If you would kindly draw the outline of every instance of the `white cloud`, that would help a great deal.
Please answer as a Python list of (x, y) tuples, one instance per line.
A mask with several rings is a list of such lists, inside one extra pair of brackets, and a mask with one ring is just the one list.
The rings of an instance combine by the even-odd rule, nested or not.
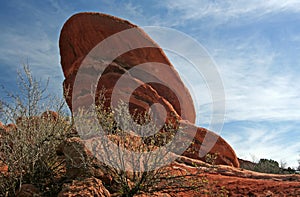
[(300, 2), (296, 0), (287, 1), (281, 0), (271, 0), (267, 1), (253, 0), (254, 1), (239, 0), (235, 1), (235, 0), (226, 1), (218, 0), (214, 1), (206, 0), (189, 0), (185, 1), (177, 0), (165, 0), (165, 5), (170, 11), (179, 12), (178, 17), (184, 20), (197, 19), (202, 19), (206, 17), (214, 17), (222, 21), (218, 22), (226, 21), (230, 19), (235, 19), (238, 17), (257, 18), (257, 19), (269, 14), (278, 13), (286, 11), (299, 12), (300, 10)]
[[(23, 28), (12, 26), (13, 29), (3, 28), (0, 40), (1, 45), (0, 52), (0, 60), (9, 65), (18, 65), (29, 58), (29, 62), (33, 67), (34, 75), (40, 78), (55, 77), (59, 80), (53, 80), (51, 85), (57, 94), (57, 88), (61, 88), (62, 74), (59, 62), (58, 47), (58, 35), (57, 26), (61, 27), (67, 18), (67, 15), (72, 13), (74, 9), (81, 10), (83, 5), (90, 9), (101, 9), (119, 17), (131, 19), (137, 23), (146, 24), (184, 27), (185, 32), (190, 32), (196, 27), (199, 40), (204, 40), (207, 47), (216, 61), (225, 86), (227, 111), (226, 116), (226, 124), (236, 121), (253, 121), (253, 126), (247, 125), (240, 129), (241, 134), (236, 131), (224, 130), (222, 135), (234, 148), (241, 157), (248, 159), (252, 153), (259, 158), (267, 156), (278, 161), (282, 159), (292, 163), (296, 161), (300, 148), (299, 143), (287, 140), (298, 137), (297, 133), (290, 134), (290, 131), (298, 129), (298, 125), (293, 125), (289, 128), (285, 127), (277, 127), (273, 130), (270, 125), (262, 126), (257, 122), (262, 121), (268, 121), (275, 125), (283, 121), (298, 121), (300, 117), (300, 85), (299, 73), (282, 66), (278, 60), (284, 61), (292, 57), (282, 57), (282, 53), (285, 49), (273, 48), (273, 40), (265, 37), (266, 35), (254, 31), (247, 35), (242, 32), (234, 32), (240, 29), (229, 29), (226, 36), (220, 35), (222, 29), (205, 28), (212, 24), (223, 24), (229, 21), (239, 24), (246, 22), (261, 21), (260, 27), (264, 25), (263, 17), (286, 12), (300, 13), (300, 1), (296, 0), (283, 1), (279, 0), (261, 1), (257, 0), (249, 1), (242, 0), (232, 1), (188, 0), (184, 1), (178, 0), (159, 1), (159, 5), (166, 9), (159, 9), (152, 13), (145, 5), (139, 5), (132, 3), (122, 3), (122, 7), (115, 1), (101, 4), (95, 1), (87, 5), (83, 3), (76, 7), (61, 5), (51, 0), (52, 5), (57, 15), (53, 14), (53, 10), (48, 12), (43, 8), (21, 1), (12, 1), (19, 11), (27, 11), (40, 22), (30, 26), (32, 33), (16, 32)], [(201, 78), (193, 77), (191, 85), (194, 89), (192, 93), (195, 98), (200, 98), (196, 102), (199, 106), (198, 118), (201, 124), (209, 122), (211, 110), (211, 100), (208, 89)], [(296, 30), (287, 39), (293, 42), (300, 40)], [(51, 38), (46, 33), (51, 26), (52, 32), (57, 34)], [(185, 62), (177, 62), (179, 67), (183, 67)], [(276, 140), (283, 137), (287, 138), (282, 141)], [(25, 26), (33, 21), (25, 21)], [(202, 20), (200, 25), (196, 20)], [(192, 79), (187, 74), (186, 79)], [(233, 36), (231, 33), (239, 34)], [(277, 28), (282, 29), (282, 25)], [(281, 158), (282, 154), (286, 158)], [(108, 3), (110, 7), (106, 7)]]
[(256, 159), (262, 158), (273, 159), (279, 162), (282, 160), (287, 162), (288, 166), (293, 167), (297, 167), (297, 159), (299, 155), (300, 145), (298, 136), (290, 137), (295, 135), (294, 127), (300, 126), (291, 122), (285, 122), (278, 125), (268, 122), (262, 122), (258, 123), (252, 122), (248, 123), (242, 122), (236, 122), (234, 126), (225, 128), (224, 136), (227, 141), (233, 146), (239, 158), (246, 159), (252, 161), (254, 155)]
[(248, 40), (233, 42), (231, 46), (226, 45), (219, 53), (214, 56), (218, 64), (225, 88), (227, 108), (227, 121), (238, 120), (300, 120), (300, 91), (298, 74), (289, 68), (282, 65), (278, 60), (284, 61), (281, 55), (276, 52), (263, 40), (259, 38), (255, 39), (249, 38)]
[[(27, 35), (23, 35), (19, 33), (14, 30), (8, 30), (2, 33), (1, 41), (2, 45), (0, 49), (1, 61), (16, 68), (20, 68), (21, 65), (28, 63), (32, 70), (34, 75), (38, 78), (44, 79), (61, 77), (62, 81), (62, 76), (60, 67), (57, 47), (57, 43), (51, 39), (44, 33), (40, 31), (37, 34), (37, 36)], [(60, 87), (61, 83), (56, 80), (52, 79), (51, 88)]]

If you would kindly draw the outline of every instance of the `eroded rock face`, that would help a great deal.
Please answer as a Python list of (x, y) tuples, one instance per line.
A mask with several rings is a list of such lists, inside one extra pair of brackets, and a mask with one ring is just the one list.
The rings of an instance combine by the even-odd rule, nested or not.
[(63, 189), (58, 195), (60, 197), (66, 197), (85, 196), (104, 197), (109, 197), (111, 196), (109, 192), (103, 185), (101, 180), (94, 178), (87, 178), (83, 180), (76, 180), (74, 181), (70, 184), (66, 184)]
[[(239, 163), (233, 150), (227, 142), (219, 136), (205, 129), (194, 126), (195, 118), (195, 112), (191, 95), (181, 80), (178, 74), (163, 52), (156, 43), (144, 33), (141, 29), (125, 20), (99, 13), (80, 13), (73, 16), (65, 23), (61, 32), (59, 43), (60, 47), (61, 63), (65, 78), (64, 87), (67, 102), (73, 113), (80, 107), (87, 107), (98, 102), (101, 90), (105, 90), (104, 98), (106, 107), (115, 106), (119, 100), (128, 101), (131, 114), (135, 113), (135, 111), (144, 112), (150, 109), (157, 115), (156, 118), (165, 122), (165, 115), (167, 121), (179, 120), (186, 121), (186, 133), (192, 130), (197, 130), (194, 142), (184, 154), (189, 157), (197, 159), (205, 160), (205, 158), (199, 156), (204, 138), (207, 134), (218, 138), (208, 153), (218, 155), (215, 162), (217, 164), (223, 164), (238, 167)], [(97, 45), (104, 42), (109, 41), (106, 45)], [(123, 37), (124, 31), (130, 33)], [(159, 103), (162, 108), (157, 105), (152, 105)], [(138, 46), (148, 46), (138, 48)]]
[(99, 179), (103, 182), (108, 185), (111, 185), (113, 182), (111, 175), (107, 174), (103, 169), (102, 171), (103, 164), (98, 161), (94, 159), (93, 155), (85, 146), (85, 145), (84, 141), (79, 138), (75, 137), (73, 137), (68, 139), (59, 146), (59, 152), (63, 152), (61, 153), (65, 156), (66, 162), (66, 176), (70, 179), (76, 179), (80, 178), (81, 179), (85, 178), (94, 177)]
[[(181, 127), (185, 128), (185, 132), (189, 134), (189, 130), (197, 130), (196, 134), (193, 139), (194, 139), (192, 144), (189, 147), (182, 155), (186, 156), (190, 158), (197, 159), (201, 160), (205, 162), (209, 162), (213, 163), (217, 165), (221, 164), (222, 165), (227, 165), (235, 167), (239, 167), (239, 162), (234, 150), (233, 149), (222, 137), (204, 128), (197, 127), (193, 125), (186, 122), (183, 122)], [(205, 147), (208, 147), (209, 152), (208, 150), (207, 155), (206, 152)], [(212, 158), (208, 158), (209, 154)], [(202, 155), (201, 153), (202, 150)], [(210, 161), (207, 160), (212, 160)]]
[[(154, 103), (161, 103), (166, 109), (167, 113), (174, 112), (184, 119), (194, 123), (195, 119), (195, 112), (191, 96), (181, 80), (179, 76), (159, 46), (140, 29), (127, 21), (107, 15), (98, 13), (80, 13), (71, 17), (65, 24), (61, 32), (59, 46), (60, 44), (61, 63), (65, 78), (64, 84), (65, 92), (68, 92), (67, 103), (72, 110), (76, 109), (77, 105), (73, 106), (72, 97), (74, 101), (80, 101), (80, 105), (89, 105), (93, 103), (90, 94), (91, 81), (92, 75), (100, 72), (104, 73), (97, 84), (98, 91), (104, 86), (109, 93), (114, 87), (116, 81), (120, 78), (122, 73), (128, 73), (127, 81), (133, 85), (142, 85), (142, 87), (135, 90), (130, 100), (131, 109), (135, 108), (147, 110)], [(102, 41), (111, 36), (124, 30), (133, 30), (130, 34), (126, 35), (126, 39), (121, 39), (117, 37), (110, 39), (109, 46), (111, 51), (106, 51), (97, 53), (97, 63), (95, 61), (84, 70), (81, 76), (79, 88), (73, 89), (74, 82), (80, 65), (84, 64), (84, 60), (91, 50)], [(130, 69), (140, 64), (149, 62), (156, 62), (145, 67), (130, 73)], [(115, 55), (115, 51), (119, 50), (123, 51), (124, 46), (129, 46), (125, 53), (117, 54), (112, 63), (105, 61)], [(119, 92), (125, 96), (130, 87), (120, 87)], [(160, 63), (164, 65), (170, 69), (165, 69), (161, 66), (155, 63)], [(158, 83), (145, 83), (145, 80), (154, 81)], [(135, 49), (137, 46), (149, 46), (147, 47)], [(104, 70), (109, 63), (110, 67)], [(173, 88), (170, 89), (170, 82)]]

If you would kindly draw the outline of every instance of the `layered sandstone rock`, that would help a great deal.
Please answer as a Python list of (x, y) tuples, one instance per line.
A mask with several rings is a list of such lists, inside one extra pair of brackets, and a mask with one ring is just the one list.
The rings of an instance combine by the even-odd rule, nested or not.
[[(201, 127), (197, 127), (191, 124), (187, 123), (180, 124), (184, 129), (186, 133), (191, 133), (190, 130), (196, 130), (196, 133), (194, 137), (193, 141), (189, 147), (182, 155), (195, 159), (199, 159), (205, 162), (212, 162), (217, 165), (221, 164), (222, 165), (227, 165), (235, 167), (239, 167), (239, 162), (234, 150), (224, 139), (213, 132)], [(209, 155), (213, 156), (212, 161), (207, 161), (210, 159), (206, 157)]]
[[(139, 83), (144, 81), (145, 77), (149, 80), (153, 80), (158, 83), (148, 83), (144, 85), (146, 89), (150, 89), (158, 95), (155, 99), (147, 97), (153, 93), (145, 95), (142, 91), (136, 90), (135, 96), (131, 97), (130, 102), (133, 108), (149, 108), (153, 103), (157, 103), (157, 99), (165, 107), (168, 105), (166, 109), (168, 113), (175, 110), (176, 113), (184, 119), (194, 123), (195, 119), (195, 112), (192, 99), (187, 89), (184, 85), (179, 76), (163, 52), (156, 43), (152, 40), (140, 29), (127, 21), (103, 14), (97, 13), (80, 13), (71, 17), (65, 24), (62, 29), (59, 42), (62, 68), (66, 79), (64, 83), (65, 90), (68, 89), (67, 104), (74, 110), (72, 99), (77, 100), (81, 97), (81, 104), (87, 103), (91, 105), (91, 99), (89, 97), (90, 92), (89, 90), (91, 85), (89, 80), (94, 73), (105, 72), (105, 77), (113, 81), (101, 80), (97, 85), (100, 90), (103, 86), (114, 85), (116, 80), (119, 79), (121, 74), (140, 64), (151, 62), (160, 63), (165, 65), (170, 69), (164, 69), (154, 64), (150, 65), (145, 69), (137, 70), (129, 75), (131, 83)], [(93, 65), (98, 63), (97, 67), (91, 66), (87, 68), (82, 76), (84, 79), (80, 81), (80, 87), (73, 92), (74, 81), (79, 68), (83, 61), (94, 47), (107, 38), (126, 29), (132, 31), (126, 35), (126, 40), (119, 36), (115, 36), (109, 40), (109, 49), (101, 53), (97, 53), (97, 62), (93, 62)], [(104, 71), (107, 65), (103, 63), (108, 59), (114, 63)], [(121, 87), (119, 92), (126, 93), (129, 89)], [(119, 50), (122, 51), (119, 55), (114, 52)], [(173, 88), (168, 88), (170, 81)], [(124, 46), (129, 46), (125, 50)], [(111, 91), (111, 87), (109, 87), (108, 91)], [(140, 48), (135, 47), (147, 46)]]
[[(140, 112), (148, 112), (150, 108), (152, 112), (156, 115), (155, 118), (161, 122), (179, 120), (186, 121), (185, 128), (185, 132), (191, 135), (196, 134), (194, 142), (184, 154), (192, 158), (204, 160), (203, 152), (217, 155), (216, 164), (224, 164), (237, 167), (239, 166), (237, 158), (233, 150), (224, 139), (210, 131), (194, 126), (195, 118), (195, 112), (191, 95), (181, 80), (178, 74), (164, 53), (155, 42), (144, 33), (141, 29), (127, 21), (108, 15), (97, 13), (79, 13), (71, 17), (64, 25), (61, 32), (59, 43), (60, 47), (61, 63), (65, 78), (64, 85), (64, 89), (66, 96), (66, 100), (71, 110), (74, 112), (80, 107), (87, 107), (93, 104), (99, 104), (101, 90), (105, 90), (104, 96), (106, 107), (115, 106), (118, 100), (122, 100), (129, 103), (129, 108), (131, 113)], [(209, 144), (203, 144), (203, 141), (206, 136), (211, 136), (213, 140), (205, 142)], [(215, 143), (210, 147), (210, 143)]]
[[(196, 159), (192, 159), (187, 157), (182, 156), (178, 158), (178, 161), (173, 165), (178, 169), (185, 169), (191, 171), (195, 171), (199, 170), (199, 166), (204, 171), (198, 175), (203, 177), (210, 183), (206, 187), (197, 191), (180, 192), (173, 195), (180, 197), (191, 196), (231, 196), (235, 197), (244, 196), (300, 196), (300, 175), (294, 174), (287, 175), (270, 174), (260, 173), (223, 165), (211, 165), (200, 161)], [(198, 167), (190, 167), (192, 166), (198, 166)]]

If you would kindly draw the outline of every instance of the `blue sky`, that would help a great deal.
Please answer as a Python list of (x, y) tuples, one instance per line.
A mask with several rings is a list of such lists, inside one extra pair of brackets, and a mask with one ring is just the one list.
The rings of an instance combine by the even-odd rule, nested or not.
[[(61, 86), (63, 79), (59, 54), (58, 41), (60, 30), (63, 24), (72, 14), (83, 11), (91, 11), (102, 12), (126, 19), (140, 26), (160, 26), (174, 28), (192, 37), (204, 46), (214, 60), (222, 78), (225, 89), (226, 99), (226, 115), (224, 127), (221, 134), (235, 149), (239, 157), (251, 160), (262, 158), (269, 158), (286, 161), (289, 166), (297, 166), (297, 161), (300, 157), (300, 81), (299, 77), (300, 73), (300, 1), (294, 0), (287, 1), (279, 0), (260, 1), (256, 0), (251, 1), (239, 0), (234, 1), (204, 0), (127, 1), (123, 0), (92, 0), (86, 1), (46, 0), (42, 1), (26, 0), (0, 1), (0, 24), (1, 28), (0, 45), (0, 83), (13, 91), (15, 87), (16, 71), (22, 63), (28, 62), (31, 66), (34, 76), (45, 80), (50, 77), (50, 89), (54, 94), (63, 95)], [(197, 106), (197, 125), (206, 126), (209, 120), (211, 103), (202, 86), (201, 80), (193, 82), (193, 93)], [(181, 61), (173, 61), (179, 71)]]

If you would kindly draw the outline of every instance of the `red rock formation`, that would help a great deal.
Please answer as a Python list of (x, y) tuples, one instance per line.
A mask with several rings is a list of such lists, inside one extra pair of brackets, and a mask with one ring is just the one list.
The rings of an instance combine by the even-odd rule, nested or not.
[[(223, 165), (213, 166), (200, 161), (188, 158), (180, 157), (180, 163), (175, 162), (174, 165), (175, 169), (187, 170), (190, 172), (194, 172), (200, 169), (190, 166), (201, 166), (203, 170), (199, 177), (204, 177), (209, 182), (208, 186), (204, 188), (197, 191), (179, 192), (181, 193), (172, 194), (178, 197), (182, 197), (191, 196), (195, 197), (202, 196), (231, 196), (235, 197), (246, 196), (300, 196), (300, 175), (293, 174), (289, 175), (285, 175), (267, 174), (254, 172), (246, 170)], [(226, 195), (224, 195), (224, 191)]]
[[(197, 130), (196, 134), (194, 137), (193, 143), (190, 146), (182, 155), (195, 159), (199, 159), (205, 162), (208, 161), (206, 157), (208, 153), (209, 154), (215, 156), (214, 160), (214, 164), (219, 165), (219, 164), (232, 166), (235, 167), (239, 167), (239, 162), (234, 150), (232, 148), (221, 136), (219, 136), (212, 132), (204, 128), (198, 128), (195, 126), (191, 124), (186, 123), (182, 123), (181, 126), (186, 129), (185, 130), (186, 133), (190, 133), (189, 131), (193, 130)], [(206, 145), (209, 151), (206, 154), (205, 150), (206, 151), (205, 147)], [(206, 144), (203, 144), (205, 138), (207, 139)], [(201, 154), (200, 150), (205, 151)], [(206, 155), (206, 156), (199, 156), (201, 155)]]
[[(119, 55), (114, 61), (114, 66), (119, 69), (118, 73), (125, 72), (135, 66), (143, 63), (152, 62), (161, 63), (167, 65), (170, 69), (166, 71), (154, 64), (148, 66), (146, 70), (142, 70), (144, 73), (136, 73), (130, 76), (132, 81), (145, 81), (140, 78), (154, 79), (160, 83), (165, 84), (172, 83), (172, 90), (163, 85), (156, 83), (148, 83), (144, 85), (156, 92), (160, 100), (163, 99), (160, 103), (164, 103), (168, 102), (172, 108), (167, 108), (167, 112), (171, 112), (174, 108), (178, 115), (184, 119), (194, 123), (195, 119), (195, 112), (192, 99), (187, 89), (182, 82), (179, 76), (163, 52), (156, 43), (147, 36), (143, 31), (127, 21), (103, 14), (97, 13), (80, 13), (71, 17), (65, 24), (61, 32), (59, 45), (60, 45), (61, 62), (64, 74), (66, 78), (64, 83), (65, 89), (69, 87), (68, 93), (67, 102), (72, 110), (72, 97), (77, 97), (82, 96), (82, 92), (86, 91), (85, 97), (90, 93), (89, 89), (91, 85), (88, 80), (88, 76), (80, 82), (80, 92), (73, 92), (73, 84), (79, 67), (86, 56), (95, 46), (108, 37), (121, 31), (136, 28), (133, 32), (120, 42), (119, 38), (112, 39), (110, 43), (111, 53), (103, 54), (98, 54), (97, 59), (105, 61), (114, 51), (122, 48), (126, 45), (133, 46), (131, 51)], [(132, 98), (130, 101), (134, 107), (144, 108), (146, 104), (149, 106), (158, 101), (145, 97), (140, 97), (137, 99)], [(97, 69), (104, 70), (104, 65), (101, 64), (87, 70), (88, 75), (92, 75)], [(105, 71), (108, 76), (105, 77), (110, 79), (110, 75), (116, 74), (115, 70), (110, 68)], [(97, 85), (100, 89), (108, 83), (115, 85), (111, 82), (104, 80)], [(134, 49), (134, 45), (146, 45), (152, 47), (144, 48)], [(82, 102), (91, 102), (89, 98), (80, 100)], [(175, 96), (174, 90), (177, 90), (177, 96)], [(115, 80), (121, 76), (114, 76)], [(120, 89), (124, 92), (129, 89)], [(140, 95), (138, 89), (136, 94)], [(112, 73), (107, 71), (111, 69)]]
[[(199, 151), (206, 134), (217, 137), (216, 143), (208, 153), (218, 153), (216, 164), (224, 164), (238, 167), (239, 165), (237, 158), (232, 148), (228, 145), (224, 139), (205, 129), (198, 128), (190, 124), (195, 122), (195, 112), (192, 99), (187, 89), (184, 85), (179, 76), (160, 47), (140, 29), (127, 21), (103, 14), (97, 13), (80, 13), (71, 17), (64, 25), (62, 29), (59, 42), (62, 68), (65, 76), (64, 87), (66, 95), (66, 100), (70, 108), (74, 112), (79, 107), (86, 107), (94, 103), (92, 93), (91, 86), (96, 78), (97, 80), (94, 85), (97, 86), (96, 91), (96, 103), (100, 99), (99, 94), (100, 90), (105, 89), (105, 106), (115, 105), (117, 101), (112, 99), (112, 95), (116, 98), (125, 101), (129, 100), (129, 108), (132, 114), (137, 110), (140, 112), (148, 111), (153, 104), (159, 103), (163, 108), (154, 105), (153, 110), (158, 120), (165, 122), (165, 114), (168, 121), (174, 121), (174, 119), (185, 120), (189, 121), (186, 132), (193, 134), (192, 130), (196, 131), (195, 143), (184, 154), (190, 157), (205, 160), (203, 156), (199, 158)], [(110, 40), (107, 49), (100, 48), (96, 45), (105, 40)], [(126, 31), (132, 31), (124, 37), (117, 33)], [(148, 63), (142, 70), (136, 65)], [(118, 55), (119, 50), (123, 51), (124, 45), (127, 52)], [(136, 46), (151, 46), (149, 47), (136, 48)], [(112, 55), (116, 55), (115, 59), (110, 60)], [(93, 56), (88, 55), (92, 49)], [(163, 67), (161, 64), (168, 65)], [(97, 74), (102, 73), (101, 77)], [(159, 83), (153, 83), (155, 81)]]

